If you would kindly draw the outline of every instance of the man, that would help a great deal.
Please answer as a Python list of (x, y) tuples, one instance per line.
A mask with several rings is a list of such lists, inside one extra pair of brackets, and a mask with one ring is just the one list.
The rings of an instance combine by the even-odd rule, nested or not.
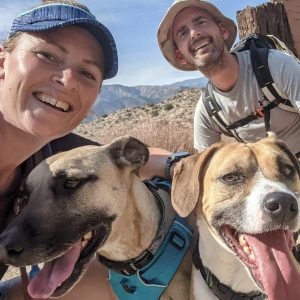
[[(198, 70), (209, 79), (212, 85), (212, 92), (228, 124), (232, 124), (248, 116), (269, 103), (264, 97), (253, 72), (249, 49), (242, 52), (229, 52), (236, 38), (236, 26), (234, 22), (223, 15), (215, 6), (208, 2), (199, 0), (176, 0), (170, 8), (161, 23), (158, 32), (158, 40), (161, 51), (170, 64), (178, 69), (187, 71)], [(300, 155), (300, 120), (299, 116), (300, 100), (300, 65), (294, 58), (280, 51), (274, 50), (269, 50), (268, 63), (272, 77), (278, 89), (278, 93), (285, 99), (289, 99), (294, 108), (289, 111), (276, 107), (270, 110), (270, 118), (271, 130), (276, 133), (278, 138), (283, 140), (296, 155)], [(194, 145), (197, 150), (201, 151), (214, 143), (220, 141), (222, 130), (210, 116), (205, 108), (202, 96), (196, 108), (194, 123)], [(234, 136), (239, 140), (246, 142), (258, 140), (266, 135), (264, 118), (258, 118), (243, 126), (234, 129)]]

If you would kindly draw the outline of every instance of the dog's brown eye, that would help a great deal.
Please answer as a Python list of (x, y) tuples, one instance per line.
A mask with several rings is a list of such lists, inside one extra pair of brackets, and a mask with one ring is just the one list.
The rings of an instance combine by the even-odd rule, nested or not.
[(235, 183), (239, 183), (244, 182), (245, 179), (244, 176), (243, 176), (239, 174), (233, 173), (229, 173), (221, 177), (222, 181), (226, 183), (230, 183), (234, 184)]
[(69, 189), (73, 189), (77, 187), (81, 182), (80, 180), (74, 179), (68, 179), (70, 180), (66, 180), (64, 183), (64, 188)]
[(281, 166), (280, 171), (282, 173), (286, 176), (291, 177), (295, 174), (295, 170), (294, 167), (291, 166), (287, 164), (285, 164)]

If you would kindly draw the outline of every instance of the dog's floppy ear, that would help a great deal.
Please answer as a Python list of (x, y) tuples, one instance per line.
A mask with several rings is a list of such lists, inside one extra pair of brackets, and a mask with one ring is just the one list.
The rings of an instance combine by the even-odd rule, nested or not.
[(109, 151), (113, 162), (120, 168), (129, 167), (132, 169), (137, 169), (144, 165), (148, 161), (149, 157), (149, 151), (145, 144), (137, 139), (130, 136), (123, 136), (112, 141), (108, 146)]
[(203, 188), (203, 182), (202, 182), (205, 172), (207, 163), (215, 152), (223, 144), (215, 144), (206, 150), (202, 152), (183, 159), (175, 165), (172, 186), (172, 197), (171, 195), (172, 204), (176, 212), (182, 217), (186, 217), (193, 211), (196, 206), (198, 201), (201, 197), (201, 195)]

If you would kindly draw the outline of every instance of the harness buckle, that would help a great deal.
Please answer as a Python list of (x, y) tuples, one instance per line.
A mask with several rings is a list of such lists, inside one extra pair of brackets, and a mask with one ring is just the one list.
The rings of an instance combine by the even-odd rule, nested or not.
[(129, 284), (129, 280), (125, 279), (124, 279), (120, 282), (123, 288), (126, 292), (130, 294), (134, 294), (136, 291), (137, 287), (135, 286), (130, 286)]
[(185, 246), (185, 241), (178, 233), (174, 231), (171, 235), (170, 240), (175, 247), (176, 248), (179, 250), (183, 249)]

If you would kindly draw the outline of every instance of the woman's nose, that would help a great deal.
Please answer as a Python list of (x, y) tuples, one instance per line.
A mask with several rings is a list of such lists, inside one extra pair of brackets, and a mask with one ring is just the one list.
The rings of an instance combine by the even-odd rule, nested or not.
[(66, 68), (68, 69), (61, 70), (59, 74), (56, 74), (53, 76), (53, 80), (60, 85), (65, 88), (69, 90), (77, 90), (78, 88), (78, 83), (75, 71), (70, 68)]

